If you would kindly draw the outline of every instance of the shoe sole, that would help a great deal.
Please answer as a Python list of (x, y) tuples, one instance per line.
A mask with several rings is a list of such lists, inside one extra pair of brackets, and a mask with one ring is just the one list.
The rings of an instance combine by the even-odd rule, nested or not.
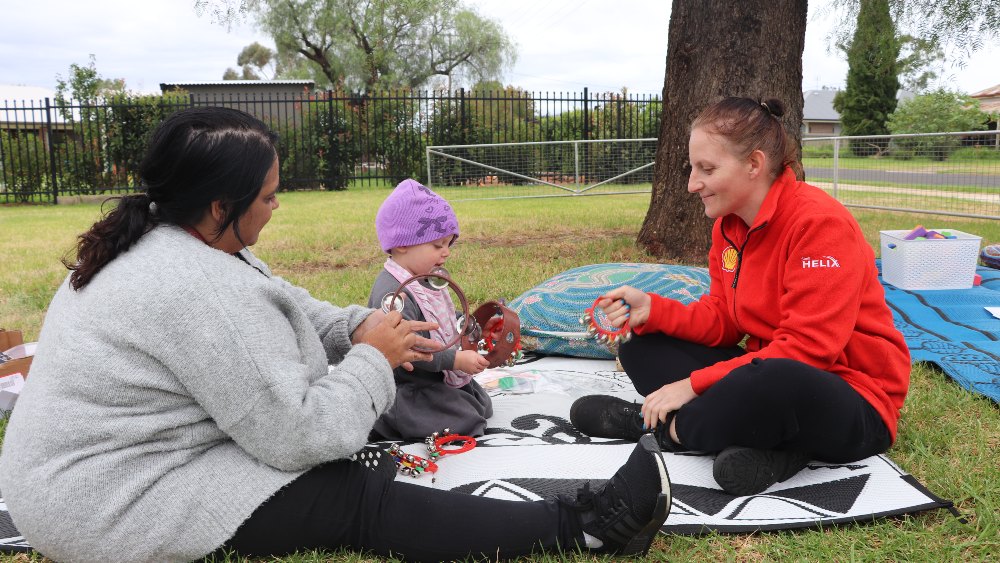
[(670, 479), (656, 439), (652, 434), (644, 434), (639, 441), (639, 445), (654, 457), (660, 479), (661, 490), (648, 524), (639, 531), (625, 546), (619, 554), (623, 555), (646, 555), (656, 535), (669, 515), (672, 500)]
[(718, 455), (713, 465), (713, 477), (725, 492), (735, 496), (748, 496), (763, 492), (781, 480), (781, 476), (774, 470), (780, 465), (775, 452), (751, 448), (733, 447), (725, 450)]

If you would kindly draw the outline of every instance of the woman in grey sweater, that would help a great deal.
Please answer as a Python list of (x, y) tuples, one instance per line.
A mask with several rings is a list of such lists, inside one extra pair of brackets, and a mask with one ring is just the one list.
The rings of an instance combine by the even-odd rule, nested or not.
[(48, 308), (31, 374), (7, 428), (0, 460), (0, 489), (15, 524), (32, 546), (51, 559), (70, 561), (186, 561), (224, 550), (247, 556), (287, 554), (297, 550), (349, 548), (419, 560), (517, 556), (541, 549), (584, 547), (612, 553), (645, 553), (669, 509), (669, 481), (655, 440), (642, 441), (619, 472), (597, 493), (583, 488), (576, 497), (534, 502), (501, 501), (393, 482), (391, 476), (345, 460), (364, 445), (375, 420), (389, 408), (395, 395), (392, 368), (430, 357), (417, 349), (437, 346), (414, 333), (435, 326), (355, 306), (338, 308), (277, 277), (249, 251), (277, 205), (278, 165), (275, 137), (263, 123), (240, 111), (222, 108), (191, 108), (171, 115), (155, 130), (140, 170), (144, 192), (122, 198), (118, 206), (79, 238), (77, 258)]

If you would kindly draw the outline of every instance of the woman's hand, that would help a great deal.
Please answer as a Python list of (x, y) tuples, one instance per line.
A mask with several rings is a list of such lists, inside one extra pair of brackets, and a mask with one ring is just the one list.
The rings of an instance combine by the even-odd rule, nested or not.
[(630, 321), (630, 326), (638, 326), (643, 324), (648, 320), (652, 301), (649, 295), (642, 291), (630, 286), (622, 286), (608, 292), (597, 302), (596, 306), (602, 309), (614, 327), (621, 327), (626, 321)]
[(641, 409), (646, 427), (651, 430), (655, 429), (658, 425), (665, 422), (668, 414), (672, 411), (678, 410), (685, 404), (697, 396), (692, 387), (690, 377), (668, 384), (646, 396)]
[[(360, 342), (371, 345), (376, 348), (385, 356), (391, 367), (403, 366), (407, 370), (413, 370), (410, 362), (417, 361), (430, 361), (432, 357), (432, 352), (442, 350), (443, 344), (433, 340), (419, 336), (415, 332), (432, 330), (438, 327), (436, 323), (417, 321), (406, 321), (397, 310), (383, 315), (382, 320), (364, 332), (360, 337)], [(431, 352), (413, 349), (417, 347)]]
[(489, 365), (489, 361), (477, 352), (473, 350), (461, 350), (456, 353), (454, 365), (454, 369), (469, 374), (477, 374), (486, 369)]

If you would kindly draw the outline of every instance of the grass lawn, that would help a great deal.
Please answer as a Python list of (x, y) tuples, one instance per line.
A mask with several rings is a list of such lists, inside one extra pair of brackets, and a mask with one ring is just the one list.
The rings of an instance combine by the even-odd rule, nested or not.
[[(994, 559), (1000, 550), (1000, 412), (993, 402), (962, 390), (944, 375), (922, 364), (913, 368), (911, 390), (900, 425), (899, 440), (889, 452), (893, 459), (940, 497), (953, 500), (967, 521), (963, 523), (944, 510), (864, 524), (821, 530), (699, 537), (659, 536), (647, 561), (762, 560), (776, 559), (965, 561)], [(473, 304), (500, 297), (511, 299), (554, 274), (575, 266), (605, 262), (655, 262), (633, 244), (648, 206), (648, 194), (496, 201), (461, 201), (454, 203), (462, 231), (448, 267)], [(281, 206), (253, 249), (278, 274), (310, 290), (317, 297), (341, 304), (366, 302), (371, 283), (384, 260), (374, 233), (374, 215), (386, 191), (362, 190), (281, 194)], [(75, 237), (99, 217), (99, 205), (0, 207), (0, 327), (22, 329), (29, 340), (37, 339), (48, 302), (67, 272), (58, 260), (73, 248)], [(980, 235), (984, 244), (1000, 242), (1000, 223), (992, 221), (853, 210), (871, 243), (877, 248), (879, 229), (907, 229), (919, 223), (931, 228), (955, 229)], [(349, 553), (306, 553), (282, 559), (286, 562), (371, 560)], [(570, 557), (539, 556), (534, 561), (574, 560)], [(23, 555), (9, 560), (31, 560)]]
[[(837, 164), (840, 169), (865, 170), (885, 170), (926, 173), (931, 174), (966, 174), (995, 175), (1000, 174), (1000, 158), (995, 157), (987, 159), (964, 158), (960, 155), (943, 161), (933, 160), (926, 157), (919, 157), (908, 159), (904, 159), (889, 157), (856, 157), (851, 155), (849, 150), (842, 145)], [(834, 163), (832, 153), (826, 156), (807, 156), (802, 159), (803, 167), (832, 168)], [(809, 144), (804, 146), (808, 155)]]

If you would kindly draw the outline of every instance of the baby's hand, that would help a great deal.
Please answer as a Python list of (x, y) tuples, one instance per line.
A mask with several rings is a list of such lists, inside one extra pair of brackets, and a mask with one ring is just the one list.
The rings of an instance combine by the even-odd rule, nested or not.
[(454, 369), (470, 374), (477, 374), (483, 371), (489, 366), (489, 362), (477, 352), (472, 350), (461, 350), (456, 353), (454, 365)]

